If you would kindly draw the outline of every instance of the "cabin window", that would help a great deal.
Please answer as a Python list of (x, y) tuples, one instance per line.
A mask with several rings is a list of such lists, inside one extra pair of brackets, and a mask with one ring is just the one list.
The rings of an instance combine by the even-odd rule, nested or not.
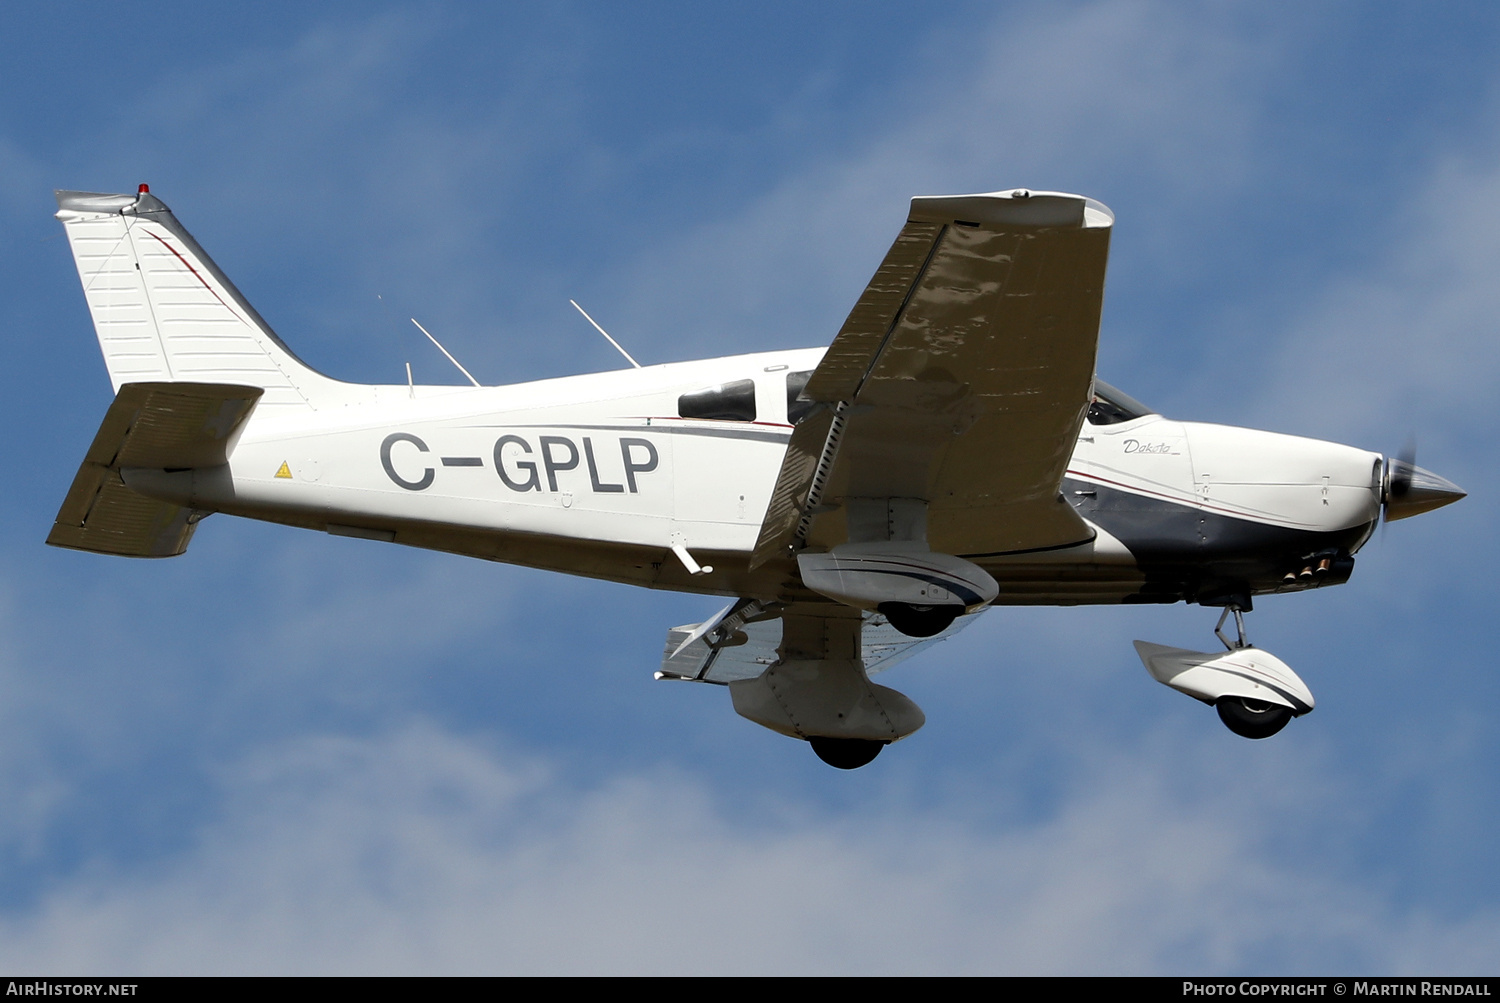
[(751, 422), (756, 419), (755, 384), (753, 380), (746, 379), (731, 382), (681, 395), (679, 399), (679, 416), (687, 418)]
[(1101, 380), (1096, 379), (1093, 399), (1089, 409), (1087, 419), (1091, 425), (1110, 425), (1130, 421), (1156, 412)]
[(812, 370), (787, 373), (786, 381), (787, 422), (795, 426), (816, 408), (818, 403), (801, 396), (812, 374)]

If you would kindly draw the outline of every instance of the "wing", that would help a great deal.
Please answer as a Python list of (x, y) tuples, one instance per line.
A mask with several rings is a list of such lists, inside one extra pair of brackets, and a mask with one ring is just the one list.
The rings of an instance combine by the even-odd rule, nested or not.
[(751, 564), (788, 556), (801, 545), (832, 546), (848, 539), (842, 502), (850, 498), (913, 498), (927, 501), (927, 539), (933, 551), (971, 557), (1077, 545), (1091, 538), (1091, 530), (1060, 495), (1060, 485), (1090, 401), (1112, 215), (1103, 205), (1080, 196), (1016, 191), (983, 195), (913, 199), (909, 219), (807, 385), (803, 396), (826, 406), (794, 430)]
[[(687, 625), (669, 630), (658, 678), (706, 682), (724, 685), (736, 680), (756, 678), (779, 659), (778, 651), (783, 639), (783, 620), (772, 613), (764, 618), (745, 623), (737, 629), (744, 639), (734, 638), (735, 643), (712, 646), (698, 629), (713, 624)], [(888, 669), (924, 649), (952, 636), (975, 621), (980, 613), (959, 617), (951, 627), (934, 637), (919, 639), (900, 634), (880, 614), (865, 612), (862, 617), (861, 639), (862, 655), (866, 672), (872, 674)], [(721, 618), (733, 606), (720, 613)]]

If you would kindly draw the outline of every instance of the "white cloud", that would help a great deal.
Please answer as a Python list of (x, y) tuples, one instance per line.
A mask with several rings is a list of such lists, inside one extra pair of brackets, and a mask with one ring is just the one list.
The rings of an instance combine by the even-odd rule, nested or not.
[(1278, 845), (1277, 829), (1296, 809), (1274, 764), (1228, 791), (1185, 798), (1150, 755), (1135, 754), (1085, 783), (1054, 817), (982, 833), (942, 812), (909, 813), (897, 802), (836, 818), (788, 805), (757, 820), (718, 807), (694, 780), (668, 772), (620, 776), (594, 790), (578, 790), (545, 764), (420, 724), (371, 739), (312, 737), (262, 749), (223, 774), (224, 812), (177, 858), (127, 871), (88, 869), (0, 925), (0, 964), (14, 971), (131, 973), (714, 972), (776, 973), (1290, 971), (1346, 966), (1365, 972), (1480, 970), (1500, 947), (1500, 918), (1486, 913), (1449, 920), (1397, 909), (1378, 894)]

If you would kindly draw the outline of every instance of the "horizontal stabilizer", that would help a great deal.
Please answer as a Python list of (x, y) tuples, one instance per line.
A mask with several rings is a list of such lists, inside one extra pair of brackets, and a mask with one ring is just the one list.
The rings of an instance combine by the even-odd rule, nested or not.
[(46, 543), (56, 546), (122, 556), (173, 557), (186, 549), (196, 524), (190, 509), (138, 495), (123, 484), (122, 469), (184, 470), (225, 465), (246, 420), (264, 391), (254, 387), (176, 382), (172, 383), (136, 383), (123, 385), (110, 407), (62, 505)]

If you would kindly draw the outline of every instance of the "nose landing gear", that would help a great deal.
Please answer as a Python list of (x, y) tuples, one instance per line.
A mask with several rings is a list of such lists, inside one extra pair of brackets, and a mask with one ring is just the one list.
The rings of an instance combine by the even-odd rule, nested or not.
[[(1221, 653), (1206, 653), (1136, 641), (1135, 646), (1149, 673), (1158, 681), (1214, 707), (1224, 725), (1236, 734), (1249, 739), (1264, 739), (1279, 732), (1292, 718), (1312, 711), (1315, 702), (1304, 682), (1279, 658), (1251, 645), (1245, 635), (1242, 606), (1233, 602), (1226, 604), (1214, 631), (1227, 650)], [(1233, 615), (1237, 636), (1232, 642), (1223, 632), (1225, 622)]]
[[(1226, 727), (1235, 734), (1248, 739), (1263, 739), (1275, 735), (1291, 720), (1294, 711), (1289, 707), (1250, 697), (1225, 695), (1218, 698), (1214, 703), (1218, 715)], [(1253, 648), (1246, 636), (1242, 609), (1238, 604), (1232, 603), (1225, 606), (1213, 632), (1230, 652)], [(1232, 615), (1234, 619), (1237, 635), (1233, 644), (1223, 633), (1224, 623)]]

